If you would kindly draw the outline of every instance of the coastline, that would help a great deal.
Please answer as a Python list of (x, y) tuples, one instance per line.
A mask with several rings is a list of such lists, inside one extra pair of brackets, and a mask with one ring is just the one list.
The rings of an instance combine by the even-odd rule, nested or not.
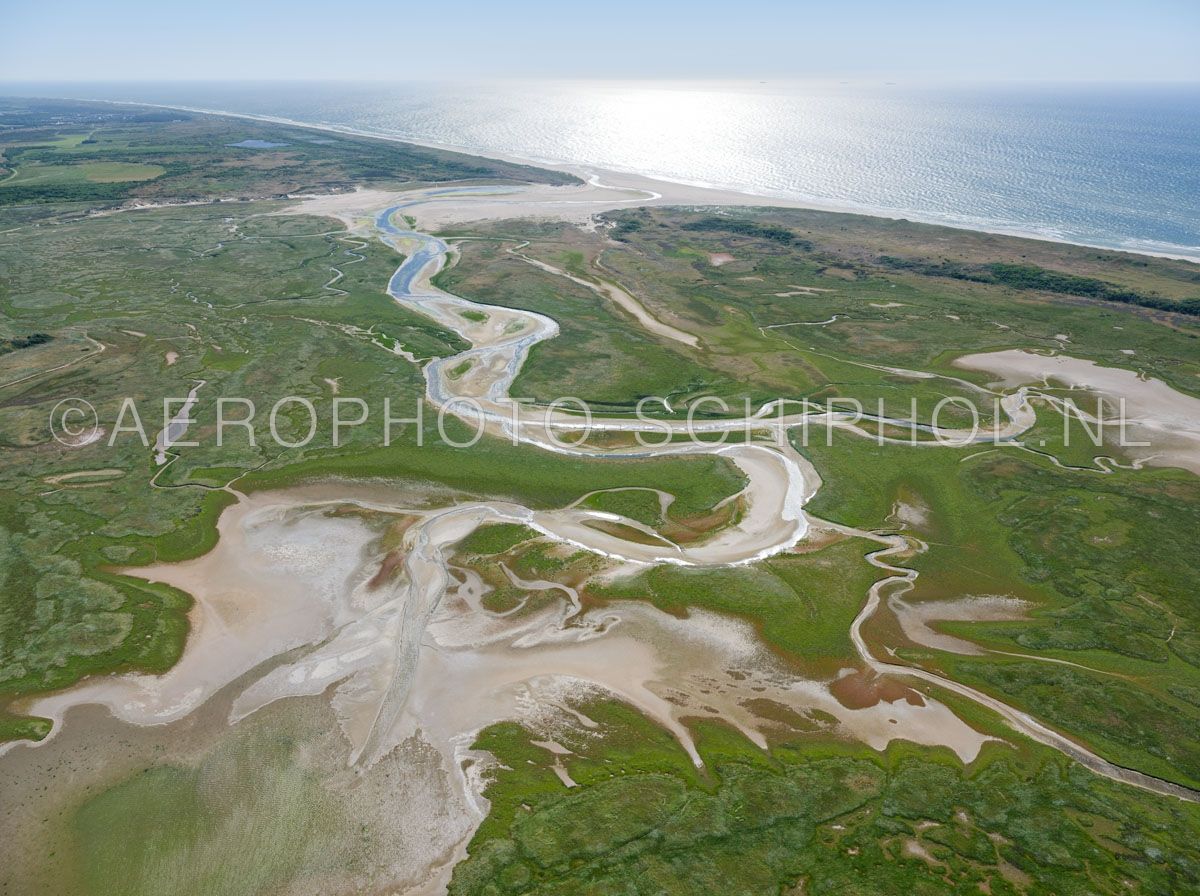
[(188, 106), (121, 100), (101, 100), (66, 97), (74, 101), (169, 110), (262, 122), (317, 131), (393, 142), (515, 164), (534, 166), (574, 175), (589, 184), (617, 189), (637, 189), (654, 195), (644, 205), (702, 205), (792, 208), (856, 215), (939, 226), (964, 231), (1005, 236), (1133, 255), (1167, 259), (1200, 265), (1200, 247), (1170, 246), (1170, 251), (1153, 249), (1151, 245), (1132, 245), (1084, 242), (1034, 230), (984, 221), (964, 221), (924, 214), (914, 210), (900, 210), (862, 205), (850, 202), (828, 202), (816, 199), (784, 197), (764, 192), (753, 192), (711, 184), (691, 182), (643, 173), (576, 163), (520, 156), (337, 125), (307, 122), (283, 117)]

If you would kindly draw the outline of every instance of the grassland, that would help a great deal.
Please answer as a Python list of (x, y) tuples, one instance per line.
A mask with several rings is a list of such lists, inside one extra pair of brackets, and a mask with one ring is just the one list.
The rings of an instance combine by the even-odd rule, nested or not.
[(712, 391), (729, 395), (740, 389), (729, 377), (716, 373), (699, 363), (696, 358), (631, 326), (613, 310), (600, 303), (591, 290), (538, 270), (505, 252), (506, 242), (470, 242), (462, 244), (462, 262), (438, 275), (437, 284), (451, 292), (491, 304), (516, 307), (549, 315), (559, 322), (562, 336), (534, 346), (527, 367), (514, 384), (513, 393), (545, 404), (567, 394), (577, 396), (594, 407), (612, 413), (631, 412), (638, 399), (644, 396), (676, 397)]
[(14, 170), (12, 177), (4, 182), (14, 187), (42, 187), (86, 183), (105, 184), (152, 180), (166, 173), (166, 169), (159, 165), (101, 161), (56, 165), (31, 165)]

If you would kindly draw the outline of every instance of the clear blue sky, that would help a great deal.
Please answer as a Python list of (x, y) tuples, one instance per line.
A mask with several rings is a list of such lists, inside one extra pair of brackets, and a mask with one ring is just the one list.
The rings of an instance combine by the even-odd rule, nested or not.
[(1200, 0), (1065, 0), (836, 2), (617, 0), (586, 4), (535, 0), (449, 0), (445, 2), (252, 0), (174, 3), (170, 0), (56, 0), (34, 3), (11, 0), (0, 13), (0, 80), (422, 79), (466, 77), (881, 78), (903, 80), (1200, 80)]

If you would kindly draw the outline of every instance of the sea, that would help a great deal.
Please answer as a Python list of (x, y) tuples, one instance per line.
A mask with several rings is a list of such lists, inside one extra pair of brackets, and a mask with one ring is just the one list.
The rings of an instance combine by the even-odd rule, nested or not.
[(543, 163), (631, 172), (665, 180), (984, 230), (1031, 235), (1103, 247), (1200, 258), (1200, 85), (1011, 84), (999, 86), (943, 86), (814, 82), (502, 82), (481, 83), (118, 83), (0, 85), (0, 94), (119, 100), (263, 116)]

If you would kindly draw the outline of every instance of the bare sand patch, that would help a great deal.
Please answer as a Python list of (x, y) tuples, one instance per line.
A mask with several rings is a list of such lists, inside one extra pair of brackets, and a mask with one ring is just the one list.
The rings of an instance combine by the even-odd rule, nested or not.
[(103, 439), (107, 432), (105, 427), (100, 426), (77, 435), (69, 435), (62, 439), (62, 444), (70, 448), (80, 448), (97, 443)]
[(986, 372), (999, 377), (1002, 385), (1040, 384), (1047, 389), (1056, 383), (1071, 389), (1095, 393), (1107, 404), (1106, 414), (1116, 427), (1123, 405), (1126, 439), (1122, 449), (1142, 463), (1160, 466), (1178, 466), (1200, 475), (1200, 399), (1177, 391), (1160, 380), (1144, 377), (1132, 370), (1101, 366), (1095, 362), (1059, 354), (1046, 355), (1014, 349), (961, 357), (954, 362), (956, 366)]
[(736, 261), (735, 257), (731, 254), (727, 253), (710, 253), (708, 257), (709, 264), (714, 267), (720, 267), (724, 265)]
[[(748, 207), (761, 205), (761, 200), (744, 193), (669, 182), (623, 172), (604, 171), (602, 180), (590, 170), (571, 170), (586, 180), (582, 184), (555, 186), (532, 184), (487, 188), (469, 195), (445, 193), (411, 211), (422, 229), (435, 231), (466, 223), (520, 218), (563, 221), (582, 227), (595, 227), (594, 216), (605, 211), (646, 206), (707, 206)], [(424, 188), (407, 191), (392, 191), (361, 188), (352, 192), (296, 197), (297, 203), (279, 213), (284, 214), (308, 214), (338, 218), (351, 230), (369, 231), (369, 217), (385, 208), (405, 201)], [(771, 205), (777, 207), (840, 210), (837, 205), (772, 198)], [(829, 273), (839, 277), (839, 271), (831, 268)], [(848, 280), (856, 275), (847, 271)]]
[(361, 232), (370, 230), (370, 219), (373, 214), (403, 200), (406, 194), (401, 191), (390, 191), (360, 187), (352, 191), (295, 197), (299, 204), (289, 206), (277, 214), (295, 215), (300, 214), (334, 218), (342, 222), (350, 232)]
[(170, 448), (181, 442), (193, 420), (190, 415), (198, 399), (198, 392), (207, 382), (203, 380), (198, 380), (180, 405), (179, 409), (162, 430), (157, 434), (154, 449), (154, 459), (156, 465), (161, 466), (167, 463), (167, 454)]
[(116, 468), (99, 469), (79, 471), (43, 477), (45, 483), (53, 485), (70, 485), (78, 487), (102, 485), (124, 476), (126, 471)]
[(915, 497), (908, 500), (898, 500), (894, 503), (892, 512), (889, 517), (904, 526), (919, 529), (926, 527), (929, 522), (930, 508)]
[(968, 595), (951, 601), (928, 601), (909, 603), (898, 597), (892, 598), (888, 605), (895, 614), (906, 637), (916, 644), (963, 655), (983, 655), (985, 651), (970, 641), (938, 631), (934, 626), (939, 622), (948, 621), (976, 622), (1017, 620), (1026, 618), (1030, 606), (1024, 601), (1005, 595)]
[(915, 839), (910, 838), (906, 838), (903, 847), (903, 852), (905, 856), (918, 859), (932, 867), (936, 867), (942, 865), (928, 850), (925, 846)]
[(793, 285), (788, 285), (788, 291), (774, 293), (775, 297), (783, 298), (801, 296), (811, 296), (834, 292), (834, 290), (822, 288)]

